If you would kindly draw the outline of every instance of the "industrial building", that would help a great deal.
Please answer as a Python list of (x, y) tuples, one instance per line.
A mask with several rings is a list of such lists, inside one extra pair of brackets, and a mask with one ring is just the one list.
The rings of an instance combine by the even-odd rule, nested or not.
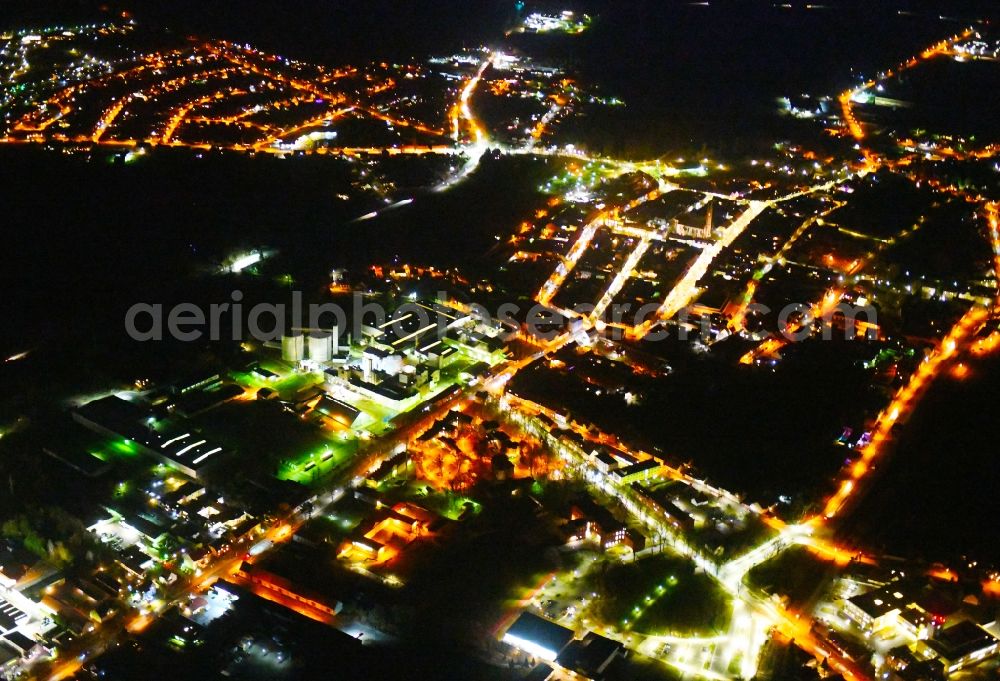
[(184, 429), (183, 424), (165, 420), (157, 421), (147, 409), (137, 404), (112, 395), (88, 403), (74, 410), (71, 415), (77, 422), (99, 433), (112, 437), (121, 438), (135, 445), (137, 449), (196, 479), (199, 473), (220, 458), (224, 451), (223, 447), (191, 430)]

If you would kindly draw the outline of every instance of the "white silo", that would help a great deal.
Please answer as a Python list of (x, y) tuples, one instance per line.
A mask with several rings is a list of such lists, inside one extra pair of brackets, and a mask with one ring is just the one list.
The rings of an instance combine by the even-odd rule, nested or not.
[(290, 335), (284, 335), (281, 342), (282, 354), (282, 359), (288, 362), (301, 362), (305, 357), (305, 343), (304, 336), (300, 333), (294, 333)]
[(308, 338), (308, 356), (310, 360), (318, 362), (329, 362), (333, 354), (333, 338), (331, 334), (323, 332), (311, 332)]

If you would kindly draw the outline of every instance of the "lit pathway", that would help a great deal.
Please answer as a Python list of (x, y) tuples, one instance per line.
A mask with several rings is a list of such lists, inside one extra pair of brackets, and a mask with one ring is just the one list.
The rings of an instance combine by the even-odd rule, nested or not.
[[(895, 424), (908, 416), (933, 380), (940, 372), (945, 364), (956, 355), (960, 347), (970, 342), (979, 326), (989, 318), (989, 310), (975, 305), (957, 322), (937, 346), (920, 364), (907, 383), (898, 390), (889, 404), (879, 415), (869, 443), (861, 451), (861, 458), (849, 467), (836, 492), (826, 502), (823, 513), (823, 519), (829, 519), (841, 513), (846, 505), (856, 496), (862, 481), (871, 470), (875, 460), (883, 455), (891, 439), (891, 431)], [(814, 522), (822, 519), (813, 518)]]

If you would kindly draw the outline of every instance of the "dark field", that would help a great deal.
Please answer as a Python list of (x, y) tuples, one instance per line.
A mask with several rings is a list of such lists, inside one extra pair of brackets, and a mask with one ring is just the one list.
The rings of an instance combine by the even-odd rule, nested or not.
[(945, 375), (934, 384), (907, 424), (881, 473), (861, 503), (851, 513), (843, 529), (864, 546), (871, 546), (896, 555), (913, 555), (930, 560), (952, 560), (962, 555), (989, 563), (1000, 561), (1000, 550), (990, 530), (1000, 513), (1000, 500), (995, 491), (1000, 476), (1000, 462), (996, 455), (997, 422), (995, 412), (995, 387), (1000, 379), (1000, 363), (994, 355), (985, 361), (969, 363), (971, 370), (969, 377), (960, 381)]

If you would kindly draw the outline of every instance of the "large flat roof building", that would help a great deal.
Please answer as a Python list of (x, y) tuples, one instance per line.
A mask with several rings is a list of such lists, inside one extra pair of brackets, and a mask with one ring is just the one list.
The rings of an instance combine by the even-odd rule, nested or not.
[(504, 635), (503, 641), (531, 655), (551, 662), (555, 660), (562, 651), (574, 638), (574, 632), (556, 623), (529, 612), (523, 612)]
[(938, 632), (933, 638), (920, 642), (918, 650), (926, 655), (933, 656), (940, 660), (946, 673), (950, 675), (965, 668), (979, 663), (1000, 653), (1000, 641), (985, 629), (971, 621), (966, 620)]
[(79, 423), (99, 433), (128, 440), (136, 445), (142, 451), (181, 471), (191, 477), (198, 477), (199, 472), (212, 463), (223, 453), (223, 447), (192, 430), (187, 430), (180, 424), (164, 430), (154, 429), (149, 422), (150, 412), (142, 406), (112, 395), (88, 403), (74, 410), (72, 416)]
[(846, 601), (844, 610), (847, 615), (861, 626), (862, 630), (873, 631), (878, 631), (896, 623), (903, 610), (913, 602), (913, 598), (904, 591), (899, 583), (892, 583), (884, 587), (855, 596)]
[(589, 631), (582, 640), (573, 640), (560, 654), (557, 660), (558, 664), (587, 679), (600, 679), (611, 664), (620, 656), (625, 655), (625, 646), (621, 643)]

